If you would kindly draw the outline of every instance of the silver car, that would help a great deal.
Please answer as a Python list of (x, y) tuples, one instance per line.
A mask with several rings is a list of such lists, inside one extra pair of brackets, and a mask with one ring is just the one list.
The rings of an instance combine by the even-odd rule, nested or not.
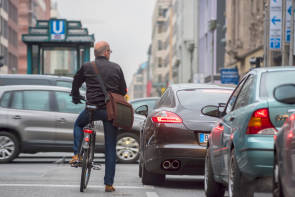
[[(72, 152), (73, 140), (73, 130), (74, 122), (79, 114), (84, 108), (86, 104), (80, 104), (76, 105), (72, 103), (72, 99), (69, 95), (71, 90), (69, 88), (54, 86), (18, 85), (16, 86), (0, 86), (0, 163), (10, 162), (21, 153), (52, 152)], [(117, 141), (117, 158), (119, 162), (127, 163), (131, 163), (138, 160), (139, 144), (139, 130), (145, 117), (135, 114), (135, 118), (133, 127), (130, 131), (119, 130)], [(97, 134), (96, 145), (97, 151), (104, 152), (104, 135), (102, 121), (96, 121)]]

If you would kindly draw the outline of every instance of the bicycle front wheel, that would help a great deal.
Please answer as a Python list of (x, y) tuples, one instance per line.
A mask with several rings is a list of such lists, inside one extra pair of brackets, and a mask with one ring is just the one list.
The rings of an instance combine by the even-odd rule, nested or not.
[(91, 162), (92, 154), (90, 148), (86, 149), (84, 149), (83, 152), (82, 170), (81, 177), (80, 188), (80, 192), (84, 192), (86, 190), (89, 180), (91, 172), (92, 166), (92, 160)]

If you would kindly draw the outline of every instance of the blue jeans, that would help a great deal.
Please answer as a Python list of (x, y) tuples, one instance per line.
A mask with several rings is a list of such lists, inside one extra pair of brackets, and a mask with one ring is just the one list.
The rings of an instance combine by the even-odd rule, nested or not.
[[(102, 120), (103, 122), (104, 129), (105, 145), (105, 171), (104, 184), (107, 185), (113, 185), (115, 173), (116, 159), (116, 144), (117, 132), (117, 128), (112, 125), (112, 122), (107, 120), (107, 114), (105, 109), (99, 109), (94, 112), (93, 116), (94, 120)], [(88, 113), (85, 108), (79, 115), (75, 122), (74, 127), (74, 147), (73, 145), (74, 154), (78, 154), (79, 152), (80, 145), (82, 141), (83, 137), (83, 127), (85, 127), (89, 122), (89, 117)]]

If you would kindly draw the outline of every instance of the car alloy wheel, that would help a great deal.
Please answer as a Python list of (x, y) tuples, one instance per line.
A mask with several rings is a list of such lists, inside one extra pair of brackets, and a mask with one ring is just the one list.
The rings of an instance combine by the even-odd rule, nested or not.
[(139, 142), (138, 138), (135, 134), (131, 133), (123, 133), (119, 135), (117, 139), (116, 150), (117, 158), (119, 162), (124, 163), (133, 163), (137, 161), (139, 157)]
[(10, 133), (6, 132), (0, 132), (0, 163), (4, 163), (9, 162), (15, 158), (18, 154), (19, 152), (18, 141), (14, 135)]

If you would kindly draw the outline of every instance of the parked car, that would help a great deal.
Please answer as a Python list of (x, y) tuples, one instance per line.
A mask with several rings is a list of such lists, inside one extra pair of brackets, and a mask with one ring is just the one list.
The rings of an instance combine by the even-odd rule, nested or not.
[(286, 119), (284, 124), (281, 128), (276, 136), (274, 136), (275, 142), (274, 149), (273, 188), (273, 197), (293, 197), (295, 192), (295, 112), (295, 83), (292, 84), (286, 84), (276, 87), (274, 91), (274, 97), (277, 101), (286, 105), (292, 105), (292, 109), (289, 109), (286, 114), (283, 114), (277, 118)]
[(136, 109), (136, 113), (146, 114), (147, 118), (140, 134), (140, 152), (139, 175), (142, 179), (142, 184), (160, 184), (164, 182), (166, 174), (174, 175), (203, 174), (204, 168), (204, 161), (206, 150), (207, 137), (212, 127), (217, 119), (205, 116), (200, 113), (201, 108), (208, 104), (215, 104), (226, 101), (234, 88), (215, 85), (201, 84), (174, 84), (169, 87), (162, 96), (153, 111), (148, 116), (148, 107), (145, 105)]
[[(72, 152), (73, 140), (73, 128), (74, 122), (80, 112), (85, 108), (84, 104), (73, 105), (71, 96), (69, 96), (71, 89), (63, 87), (53, 86), (18, 85), (16, 86), (0, 86), (0, 163), (10, 162), (20, 153), (53, 152)], [(139, 156), (139, 131), (146, 117), (135, 114), (134, 118), (134, 123), (132, 129), (127, 131), (120, 129), (117, 138), (117, 158), (119, 162), (130, 163), (137, 161)], [(104, 152), (104, 135), (102, 121), (96, 121), (97, 134), (96, 147), (98, 151)]]
[(294, 76), (295, 72), (295, 67), (274, 67), (272, 68), (264, 68), (254, 69), (244, 76), (232, 94), (226, 105), (225, 110), (219, 109), (223, 104), (216, 106), (207, 106), (202, 109), (202, 113), (209, 116), (220, 118), (220, 120), (213, 129), (209, 137), (206, 159), (205, 160), (205, 177), (204, 182), (205, 192), (207, 197), (213, 197), (224, 196), (225, 188), (228, 187), (229, 197), (253, 196), (254, 191), (265, 191), (270, 189), (272, 184), (273, 154), (273, 148), (274, 144), (273, 137), (276, 132), (283, 125), (283, 120), (279, 118), (295, 107), (277, 102), (273, 98), (273, 91), (276, 86), (286, 83), (295, 82)]
[[(72, 77), (59, 76), (49, 75), (29, 74), (0, 74), (0, 86), (13, 85), (48, 85), (66, 87), (71, 88), (73, 79)], [(82, 91), (86, 91), (86, 87), (84, 83), (81, 88)]]

